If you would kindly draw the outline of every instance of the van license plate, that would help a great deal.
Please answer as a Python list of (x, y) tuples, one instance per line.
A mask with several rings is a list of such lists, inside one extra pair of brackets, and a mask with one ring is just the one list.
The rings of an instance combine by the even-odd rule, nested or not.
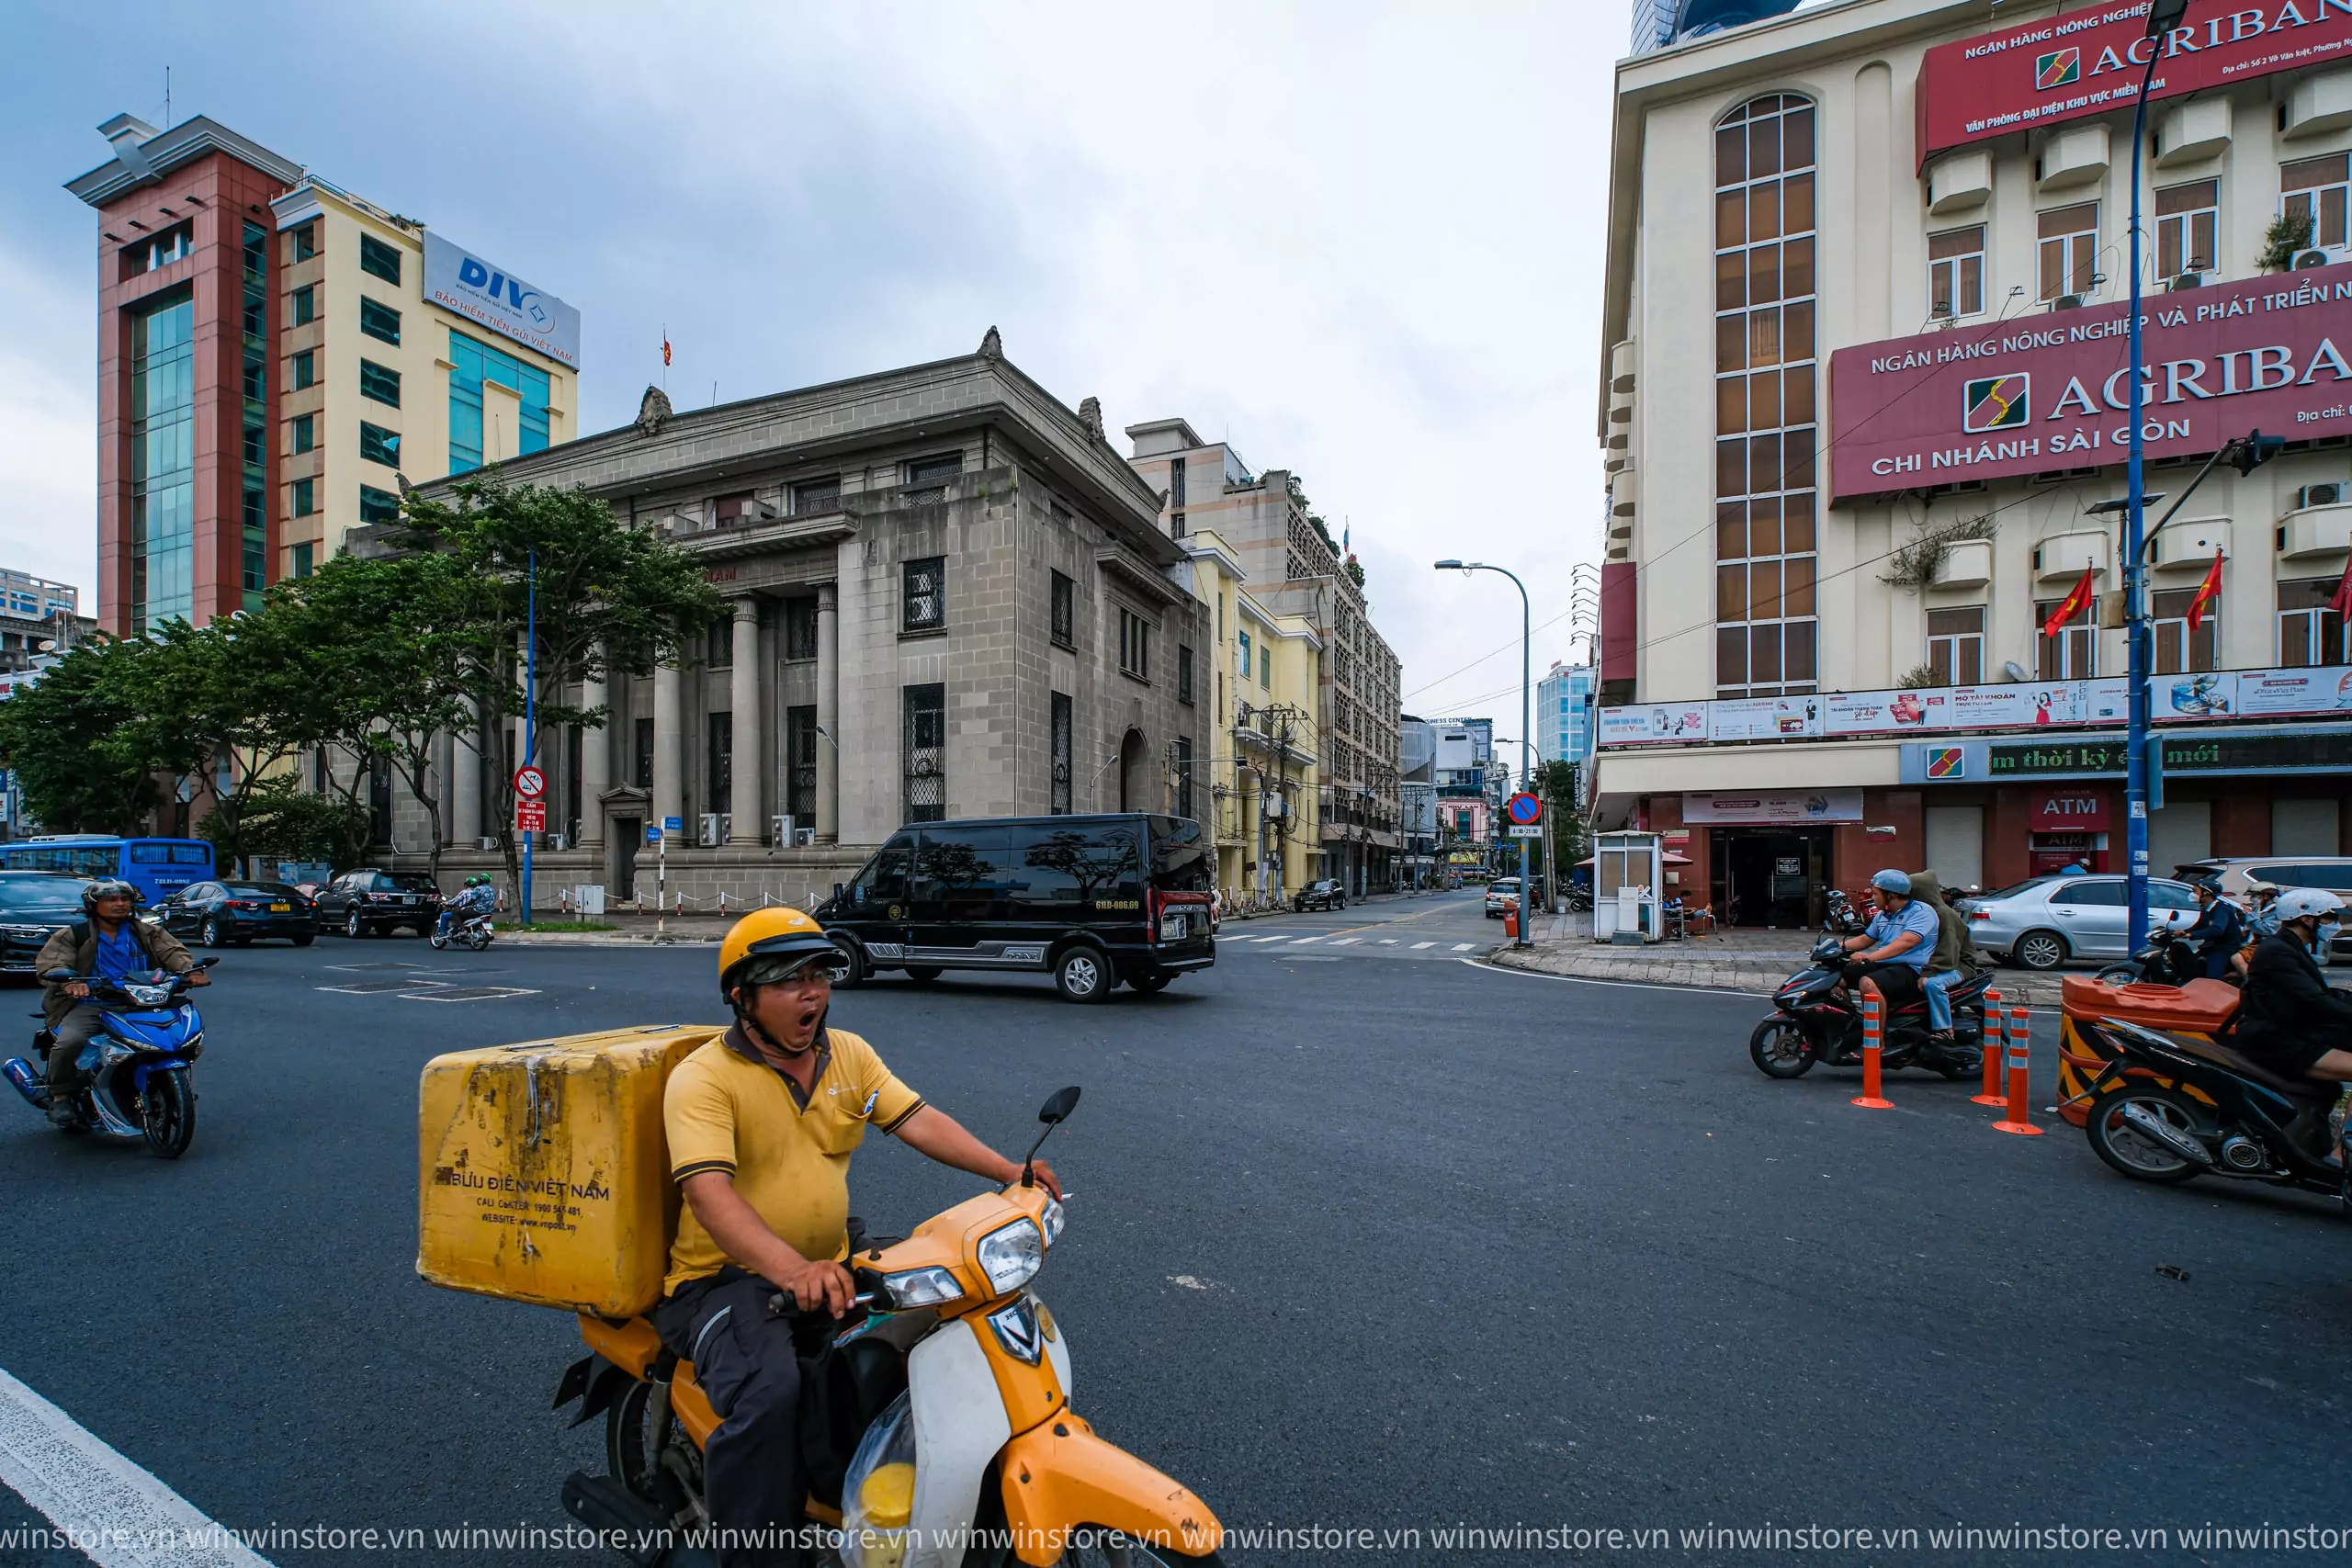
[(1160, 925), (1160, 934), (1162, 942), (1179, 942), (1184, 940), (1189, 928), (1186, 918), (1182, 913), (1163, 915)]

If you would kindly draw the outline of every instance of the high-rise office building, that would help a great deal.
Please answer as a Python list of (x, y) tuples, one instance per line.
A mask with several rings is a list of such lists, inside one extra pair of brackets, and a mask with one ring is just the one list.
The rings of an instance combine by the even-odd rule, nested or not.
[(1536, 689), (1536, 736), (1538, 758), (1546, 761), (1584, 761), (1590, 749), (1592, 705), (1595, 689), (1595, 672), (1590, 666), (1571, 666), (1556, 661)]
[(337, 549), (350, 528), (394, 514), (401, 480), (440, 477), (569, 438), (576, 414), (578, 314), (559, 299), (202, 116), (161, 131), (124, 114), (99, 127), (115, 156), (65, 187), (99, 212), (98, 623), (119, 636), (175, 617), (198, 624), (257, 604), (268, 581), (305, 574)]

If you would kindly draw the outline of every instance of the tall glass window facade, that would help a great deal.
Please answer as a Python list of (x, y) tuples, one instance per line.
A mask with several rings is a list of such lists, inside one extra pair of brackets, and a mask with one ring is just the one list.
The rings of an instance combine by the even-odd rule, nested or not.
[(518, 455), (540, 451), (548, 446), (550, 376), (452, 329), (450, 335), (450, 395), (449, 444), (451, 473), (462, 473), (482, 467), (484, 447), (483, 383), (487, 381), (510, 389), (521, 395), (520, 425), (514, 449)]
[(193, 615), (194, 505), (193, 420), (194, 410), (193, 300), (185, 295), (153, 304), (131, 319), (130, 522), (130, 620), (133, 636), (162, 620)]
[(1717, 430), (1717, 688), (1724, 697), (1808, 693), (1815, 689), (1816, 447), (1815, 108), (1795, 95), (1766, 95), (1738, 107), (1719, 123), (1715, 141)]
[(248, 221), (243, 225), (243, 417), (245, 455), (242, 476), (241, 584), (244, 609), (259, 609), (267, 580), (267, 487), (266, 459), (268, 433), (266, 402), (268, 288), (267, 271), (268, 230)]

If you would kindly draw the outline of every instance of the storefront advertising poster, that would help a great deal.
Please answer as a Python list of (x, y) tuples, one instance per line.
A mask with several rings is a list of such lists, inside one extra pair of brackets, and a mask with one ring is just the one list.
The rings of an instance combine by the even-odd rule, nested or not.
[(1693, 825), (1798, 825), (1860, 821), (1864, 792), (1855, 789), (1687, 792), (1682, 795), (1684, 823)]

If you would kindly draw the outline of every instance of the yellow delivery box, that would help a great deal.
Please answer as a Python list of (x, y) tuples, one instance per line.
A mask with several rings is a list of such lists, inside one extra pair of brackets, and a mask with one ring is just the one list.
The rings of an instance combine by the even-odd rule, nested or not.
[(617, 1319), (642, 1313), (660, 1299), (679, 1201), (668, 1169), (662, 1098), (669, 1073), (686, 1055), (723, 1032), (719, 1025), (655, 1025), (455, 1053), (435, 1058), (424, 1069), (420, 1097), (420, 1275), (437, 1285)]

